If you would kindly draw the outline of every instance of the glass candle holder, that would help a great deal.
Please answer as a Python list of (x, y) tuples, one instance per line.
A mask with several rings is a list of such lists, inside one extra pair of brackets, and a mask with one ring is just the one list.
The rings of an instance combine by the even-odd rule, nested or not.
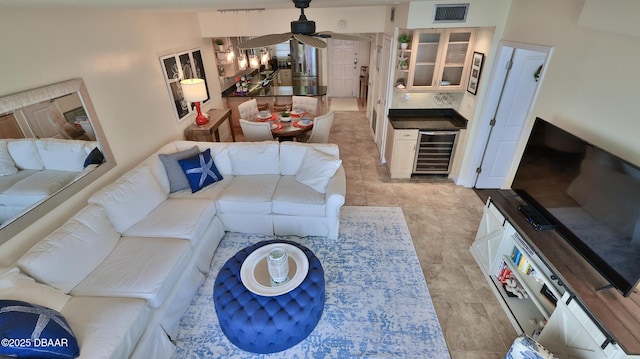
[(288, 262), (288, 256), (286, 252), (283, 248), (276, 248), (271, 250), (267, 258), (268, 270), (271, 280), (276, 284), (281, 284), (285, 282), (288, 278), (289, 267)]

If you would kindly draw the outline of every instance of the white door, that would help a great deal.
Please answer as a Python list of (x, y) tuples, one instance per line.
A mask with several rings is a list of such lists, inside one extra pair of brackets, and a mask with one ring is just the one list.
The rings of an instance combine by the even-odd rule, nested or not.
[(350, 40), (345, 40), (329, 39), (328, 45), (328, 51), (329, 59), (328, 66), (329, 70), (328, 97), (357, 97), (359, 89), (359, 42)]
[(64, 118), (61, 112), (54, 103), (45, 102), (27, 107), (23, 109), (22, 108), (23, 114), (32, 133), (33, 137), (38, 138), (50, 138), (54, 137), (61, 138), (58, 129), (54, 125), (50, 116), (50, 112), (51, 112)]
[(475, 184), (475, 188), (509, 188), (505, 181), (514, 162), (518, 144), (522, 136), (522, 131), (535, 97), (538, 83), (534, 75), (545, 62), (547, 54), (540, 52), (518, 48), (513, 51), (511, 68), (507, 73), (501, 95), (498, 102), (493, 123), (480, 167), (480, 171)]
[(383, 154), (385, 150), (384, 145), (384, 135), (386, 131), (385, 127), (386, 119), (385, 107), (389, 81), (389, 55), (391, 43), (391, 39), (388, 37), (384, 37), (380, 56), (378, 57), (382, 63), (378, 64), (379, 72), (379, 81), (380, 87), (378, 93), (378, 97), (374, 106), (376, 110), (376, 116), (375, 141), (381, 154)]

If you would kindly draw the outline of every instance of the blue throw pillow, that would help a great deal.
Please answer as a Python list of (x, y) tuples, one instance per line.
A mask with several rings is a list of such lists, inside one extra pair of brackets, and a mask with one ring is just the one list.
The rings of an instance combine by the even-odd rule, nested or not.
[(79, 347), (73, 332), (66, 321), (59, 312), (45, 307), (15, 300), (0, 300), (0, 355), (11, 356), (22, 358), (75, 358), (79, 356)]
[(222, 175), (219, 172), (214, 163), (210, 153), (210, 149), (208, 149), (203, 152), (193, 157), (180, 160), (178, 162), (182, 168), (188, 180), (193, 194), (206, 186), (214, 183), (223, 179)]
[(93, 164), (99, 164), (103, 163), (105, 159), (103, 153), (96, 147), (89, 153), (84, 162), (84, 166), (85, 168), (90, 165)]

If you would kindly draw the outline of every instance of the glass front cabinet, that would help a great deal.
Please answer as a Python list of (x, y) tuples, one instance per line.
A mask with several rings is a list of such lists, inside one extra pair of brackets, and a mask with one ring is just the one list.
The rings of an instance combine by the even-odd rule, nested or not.
[(474, 42), (477, 32), (476, 28), (456, 28), (454, 29), (440, 29), (418, 30), (414, 32), (411, 47), (411, 58), (409, 62), (408, 88), (415, 90), (428, 90), (452, 92), (460, 92), (465, 90), (468, 77)]

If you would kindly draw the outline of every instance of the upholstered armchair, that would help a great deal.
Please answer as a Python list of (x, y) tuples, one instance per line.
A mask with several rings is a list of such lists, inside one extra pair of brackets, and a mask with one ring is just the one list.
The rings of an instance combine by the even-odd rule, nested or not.
[(240, 121), (240, 125), (246, 141), (251, 142), (263, 141), (274, 140), (271, 130), (271, 121), (264, 122), (248, 121), (241, 118)]
[(300, 96), (292, 96), (292, 109), (297, 109), (299, 108), (304, 110), (305, 112), (313, 114), (318, 114), (318, 100), (316, 97)]
[(259, 111), (256, 98), (242, 103), (238, 105), (238, 110), (240, 115), (240, 119), (251, 120), (255, 120), (257, 115), (258, 115)]
[(334, 112), (332, 111), (324, 115), (315, 117), (314, 120), (314, 125), (310, 135), (306, 138), (299, 139), (303, 142), (312, 143), (329, 143), (329, 136), (332, 124), (334, 117)]

